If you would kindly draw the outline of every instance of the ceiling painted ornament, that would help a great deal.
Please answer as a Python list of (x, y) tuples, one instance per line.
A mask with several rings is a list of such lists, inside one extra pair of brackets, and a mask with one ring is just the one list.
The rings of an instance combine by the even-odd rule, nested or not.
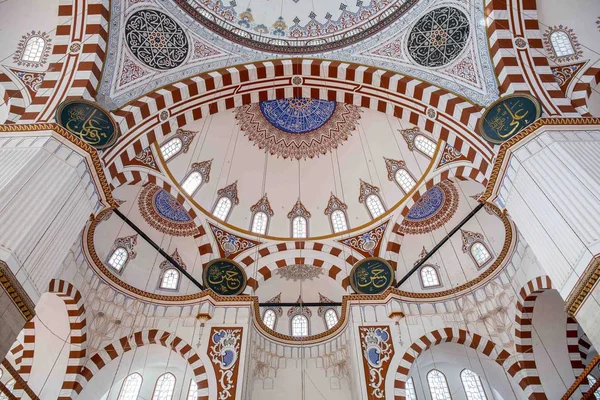
[(323, 273), (323, 268), (315, 266), (306, 264), (293, 264), (291, 265), (287, 265), (283, 267), (278, 268), (276, 272), (279, 276), (287, 280), (298, 281), (311, 280), (318, 277)]
[(186, 60), (189, 49), (188, 39), (182, 28), (169, 16), (159, 11), (147, 9), (134, 12), (128, 19), (125, 26), (125, 38), (128, 47), (135, 57), (148, 66), (160, 70), (167, 70), (178, 67)]
[(458, 207), (459, 197), (458, 191), (452, 182), (448, 180), (444, 180), (424, 193), (412, 207), (404, 220), (400, 226), (399, 231), (405, 234), (424, 234), (438, 229), (448, 222), (455, 213)]
[(191, 236), (197, 233), (196, 225), (183, 206), (170, 194), (154, 184), (149, 184), (144, 187), (140, 193), (138, 204), (140, 212), (145, 221), (151, 226), (162, 233), (174, 236)]
[(352, 105), (323, 100), (303, 98), (291, 98), (265, 101), (240, 107), (236, 111), (236, 118), (239, 122), (241, 130), (245, 132), (245, 135), (261, 149), (265, 149), (270, 154), (285, 158), (306, 159), (328, 153), (344, 142), (355, 128), (360, 118), (360, 108)]
[(434, 68), (446, 65), (458, 57), (467, 43), (469, 36), (469, 21), (466, 15), (461, 11), (453, 7), (442, 7), (431, 11), (418, 20), (413, 28), (409, 36), (407, 45), (410, 56), (420, 65)]

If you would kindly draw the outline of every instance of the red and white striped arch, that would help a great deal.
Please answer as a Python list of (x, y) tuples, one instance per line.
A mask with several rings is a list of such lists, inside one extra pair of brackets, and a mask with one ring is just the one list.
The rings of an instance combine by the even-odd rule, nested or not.
[[(559, 87), (549, 66), (546, 51), (543, 45), (537, 14), (537, 6), (536, 1), (528, 0), (485, 0), (485, 12), (490, 51), (501, 94), (509, 94), (517, 92), (529, 92), (537, 97), (541, 102), (546, 113), (550, 116), (581, 116)], [(522, 41), (527, 44), (522, 48), (514, 44), (516, 40)]]
[(530, 399), (547, 399), (544, 393), (536, 392), (536, 388), (532, 388), (527, 378), (522, 372), (519, 362), (506, 350), (500, 346), (478, 334), (455, 328), (446, 328), (437, 330), (424, 335), (414, 342), (404, 354), (400, 362), (395, 376), (394, 387), (394, 400), (406, 400), (406, 394), (405, 389), (411, 366), (421, 353), (435, 345), (448, 342), (455, 343), (470, 347), (489, 357), (501, 366), (508, 374), (514, 378)]
[(106, 346), (91, 357), (90, 358), (77, 376), (77, 384), (70, 399), (76, 399), (81, 392), (85, 385), (89, 381), (113, 360), (138, 347), (154, 344), (161, 345), (182, 356), (192, 369), (198, 388), (198, 396), (197, 400), (209, 400), (208, 376), (200, 358), (190, 345), (173, 333), (155, 329), (149, 330), (139, 331), (118, 340)]
[[(144, 148), (157, 141), (162, 141), (166, 135), (194, 121), (206, 116), (243, 105), (271, 99), (300, 96), (339, 101), (372, 109), (402, 118), (450, 144), (467, 156), (471, 155), (476, 169), (486, 174), (493, 156), (493, 147), (473, 132), (480, 115), (481, 107), (474, 105), (450, 92), (414, 78), (372, 67), (334, 61), (302, 59), (257, 62), (202, 74), (161, 88), (113, 112), (124, 135), (116, 145), (105, 153), (103, 157), (111, 178), (116, 177), (130, 161)], [(436, 111), (435, 117), (427, 117), (427, 111), (430, 107)], [(293, 82), (293, 77), (301, 77), (302, 83), (297, 87)], [(165, 111), (170, 118), (162, 122), (159, 115)]]
[(571, 99), (574, 106), (583, 110), (584, 115), (589, 116), (588, 107), (588, 101), (593, 91), (600, 83), (600, 60), (586, 69), (574, 85), (573, 85), (571, 93), (567, 93)]
[(14, 124), (21, 118), (30, 102), (29, 95), (28, 95), (24, 86), (17, 83), (8, 75), (0, 71), (0, 84), (4, 89), (4, 94), (3, 99), (4, 103), (8, 105), (8, 116), (5, 122), (7, 124)]

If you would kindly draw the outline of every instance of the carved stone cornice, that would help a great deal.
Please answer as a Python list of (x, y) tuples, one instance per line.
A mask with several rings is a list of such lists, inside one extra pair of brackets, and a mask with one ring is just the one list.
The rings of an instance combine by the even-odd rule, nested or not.
[(0, 260), (0, 284), (9, 297), (10, 299), (20, 312), (26, 322), (32, 319), (35, 315), (35, 306), (10, 269), (10, 267), (4, 262)]
[(68, 141), (71, 147), (76, 147), (86, 154), (81, 154), (85, 160), (96, 187), (101, 202), (106, 206), (117, 208), (119, 205), (113, 197), (111, 189), (105, 175), (103, 166), (96, 150), (82, 140), (73, 135), (62, 127), (55, 123), (42, 123), (40, 124), (22, 124), (0, 125), (0, 133), (25, 133), (32, 134), (39, 131), (53, 131), (55, 134)]
[(571, 291), (567, 298), (565, 309), (567, 313), (575, 318), (580, 308), (584, 301), (598, 281), (600, 277), (600, 255), (596, 255), (590, 262), (582, 275), (579, 279), (578, 282)]

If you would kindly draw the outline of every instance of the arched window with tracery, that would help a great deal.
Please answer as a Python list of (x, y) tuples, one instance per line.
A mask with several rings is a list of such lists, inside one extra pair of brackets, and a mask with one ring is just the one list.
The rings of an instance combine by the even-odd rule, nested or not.
[(417, 400), (416, 392), (414, 386), (414, 382), (412, 377), (411, 377), (406, 381), (405, 390), (406, 396), (406, 400)]
[(217, 218), (223, 221), (227, 221), (230, 214), (233, 206), (239, 204), (239, 201), (237, 191), (237, 181), (217, 191), (218, 198), (213, 209), (213, 215)]
[(205, 183), (209, 181), (212, 160), (192, 164), (191, 169), (183, 180), (181, 184), (182, 189), (189, 195), (193, 196), (200, 187)]
[(427, 378), (430, 392), (432, 400), (452, 400), (449, 389), (447, 381), (445, 375), (438, 370), (434, 369), (427, 374)]
[(196, 382), (195, 382), (193, 378), (190, 382), (188, 393), (187, 400), (198, 400), (198, 386)]
[(363, 203), (367, 209), (372, 219), (374, 219), (384, 214), (386, 210), (382, 200), (379, 193), (380, 189), (361, 180), (360, 181), (360, 189), (359, 202)]
[[(166, 260), (162, 261), (159, 267), (160, 272), (159, 279), (159, 289), (164, 290), (175, 291), (179, 290), (180, 285), (181, 281), (181, 275), (180, 271), (176, 269), (174, 265), (170, 261)], [(188, 269), (186, 265), (179, 254), (176, 248), (175, 251), (171, 254), (171, 258), (182, 268), (185, 270)]]
[(47, 61), (50, 54), (50, 46), (51, 40), (50, 35), (45, 32), (37, 31), (31, 31), (23, 35), (13, 58), (13, 60), (20, 66), (37, 68), (43, 66)]
[(263, 323), (270, 329), (274, 330), (277, 317), (275, 311), (271, 309), (266, 309), (263, 316)]
[(309, 226), (308, 222), (311, 215), (309, 211), (305, 208), (299, 199), (298, 200), (292, 209), (288, 214), (288, 218), (291, 222), (291, 234), (292, 238), (307, 238), (309, 234)]
[(348, 206), (331, 193), (329, 201), (327, 206), (324, 211), (324, 214), (328, 216), (330, 221), (330, 225), (333, 233), (337, 233), (342, 232), (348, 230), (348, 220), (346, 212)]
[(422, 133), (416, 126), (415, 128), (412, 128), (400, 130), (401, 135), (402, 135), (406, 142), (410, 151), (416, 150), (424, 155), (429, 158), (433, 157), (437, 146), (436, 142)]
[(416, 181), (412, 175), (408, 170), (404, 161), (400, 160), (396, 160), (384, 158), (386, 164), (386, 168), (388, 173), (388, 179), (395, 182), (402, 191), (406, 194), (410, 192), (416, 185)]
[(119, 393), (118, 400), (137, 400), (141, 388), (142, 382), (142, 376), (138, 373), (132, 373), (125, 378), (122, 385)]
[(177, 290), (179, 286), (180, 274), (175, 268), (169, 268), (163, 274), (160, 286), (161, 289)]
[(165, 373), (158, 378), (155, 388), (153, 393), (152, 400), (172, 400), (176, 380), (174, 375), (170, 373)]
[(441, 282), (438, 271), (436, 267), (432, 265), (425, 265), (420, 269), (420, 273), (421, 283), (424, 288), (430, 288), (441, 287)]
[(194, 136), (197, 132), (184, 130), (182, 129), (177, 129), (175, 135), (160, 146), (160, 150), (164, 160), (168, 161), (182, 153), (187, 153)]
[(291, 327), (292, 325), (291, 332), (292, 336), (297, 337), (301, 337), (308, 336), (309, 328), (309, 321), (307, 317), (303, 315), (295, 315), (291, 321)]
[(464, 253), (468, 253), (479, 269), (487, 265), (492, 259), (492, 255), (490, 250), (484, 242), (484, 237), (481, 233), (477, 233), (469, 231), (461, 230), (462, 238), (462, 249)]
[(291, 335), (297, 337), (302, 337), (310, 335), (310, 326), (309, 322), (312, 315), (312, 311), (308, 308), (303, 306), (302, 303), (304, 303), (300, 295), (296, 303), (299, 305), (292, 307), (288, 310), (287, 314), (290, 319), (290, 331)]
[(332, 307), (325, 312), (325, 316), (324, 316), (327, 329), (330, 329), (334, 327), (338, 322), (339, 321), (337, 313)]
[(126, 236), (128, 237), (117, 238), (115, 241), (107, 259), (108, 266), (118, 273), (122, 273), (128, 262), (136, 257), (135, 247), (137, 243), (137, 235)]
[(250, 230), (254, 233), (265, 235), (267, 234), (269, 225), (270, 219), (274, 214), (266, 194), (265, 193), (261, 199), (258, 202), (252, 206), (250, 210), (252, 214), (251, 219), (251, 223)]
[(461, 373), (460, 377), (468, 400), (488, 400), (484, 390), (479, 376), (472, 371), (465, 368)]
[(561, 30), (556, 30), (550, 34), (550, 39), (553, 50), (557, 57), (563, 57), (574, 56), (575, 52), (573, 45), (569, 36), (565, 31)]

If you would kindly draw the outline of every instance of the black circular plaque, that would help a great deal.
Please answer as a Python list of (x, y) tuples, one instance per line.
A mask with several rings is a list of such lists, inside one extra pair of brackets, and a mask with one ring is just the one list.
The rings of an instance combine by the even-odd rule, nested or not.
[(244, 290), (247, 284), (247, 278), (244, 269), (239, 265), (231, 260), (224, 258), (219, 258), (209, 262), (203, 273), (203, 284), (218, 294), (226, 296), (237, 295), (241, 294)]
[(355, 292), (363, 294), (378, 294), (383, 292), (393, 284), (394, 280), (394, 270), (388, 262), (378, 257), (366, 258), (356, 263), (350, 274), (350, 283)]

